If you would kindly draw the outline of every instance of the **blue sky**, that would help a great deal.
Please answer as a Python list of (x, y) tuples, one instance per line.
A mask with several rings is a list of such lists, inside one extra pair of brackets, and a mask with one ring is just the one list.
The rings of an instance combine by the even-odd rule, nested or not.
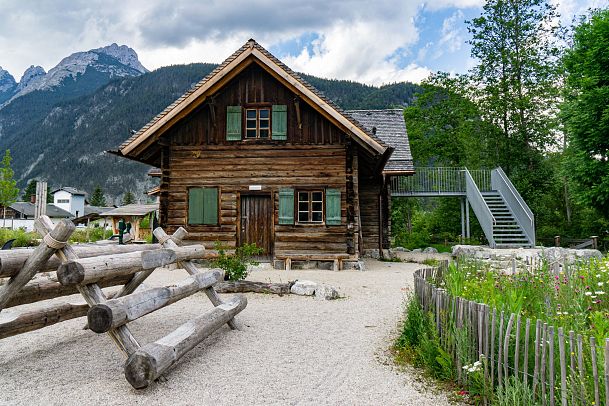
[[(42, 65), (47, 71), (70, 53), (101, 47), (114, 42), (135, 48), (144, 66), (150, 69), (173, 64), (196, 62), (220, 62), (251, 37), (255, 39), (295, 70), (323, 77), (353, 80), (377, 85), (403, 80), (419, 82), (430, 73), (439, 70), (461, 74), (476, 63), (471, 58), (465, 21), (480, 15), (485, 0), (434, 0), (428, 1), (406, 0), (310, 0), (298, 2), (291, 0), (171, 0), (58, 0), (52, 1), (0, 0), (0, 65), (18, 79), (29, 65)], [(550, 0), (562, 14), (562, 20), (567, 23), (590, 7), (609, 7), (609, 0)]]

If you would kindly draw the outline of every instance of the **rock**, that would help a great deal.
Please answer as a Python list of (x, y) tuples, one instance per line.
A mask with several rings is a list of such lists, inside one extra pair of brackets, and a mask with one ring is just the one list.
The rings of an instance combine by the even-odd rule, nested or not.
[(377, 249), (365, 249), (363, 253), (363, 257), (377, 259), (381, 258), (380, 257), (379, 250)]
[(396, 247), (392, 249), (395, 251), (398, 252), (407, 252), (411, 251), (403, 247)]
[(361, 260), (357, 260), (359, 261), (343, 261), (343, 270), (349, 270), (364, 271), (365, 269), (365, 265), (363, 261)]
[(422, 249), (418, 248), (416, 249), (414, 249), (410, 252), (415, 253), (421, 253), (422, 251)]
[(438, 250), (436, 248), (432, 247), (428, 247), (423, 250), (423, 253), (438, 253)]
[(306, 296), (310, 296), (314, 295), (318, 284), (314, 282), (305, 280), (297, 280), (291, 288), (291, 293)]
[(338, 299), (340, 296), (336, 288), (332, 287), (334, 286), (324, 285), (321, 284), (316, 286), (318, 287), (315, 290), (315, 298), (319, 300), (331, 300)]

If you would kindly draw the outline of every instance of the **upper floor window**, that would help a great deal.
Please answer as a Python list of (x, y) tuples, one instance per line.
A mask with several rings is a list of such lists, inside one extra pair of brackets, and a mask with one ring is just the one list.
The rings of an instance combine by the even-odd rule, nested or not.
[(287, 105), (267, 105), (265, 106), (247, 106), (243, 108), (240, 106), (227, 106), (226, 115), (226, 141), (240, 141), (244, 139), (267, 139), (287, 141)]
[(59, 204), (69, 203), (69, 199), (58, 199), (57, 202)]
[(246, 123), (245, 134), (246, 138), (269, 138), (270, 134), (270, 108), (246, 108)]

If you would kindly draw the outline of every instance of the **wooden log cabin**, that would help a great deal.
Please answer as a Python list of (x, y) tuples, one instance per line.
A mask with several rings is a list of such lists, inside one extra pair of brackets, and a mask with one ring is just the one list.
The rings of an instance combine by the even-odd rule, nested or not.
[(216, 240), (230, 247), (255, 242), (268, 257), (288, 262), (292, 260), (357, 260), (360, 255), (380, 252), (389, 247), (390, 219), (389, 176), (413, 174), (414, 170), (401, 110), (344, 111), (253, 40), (249, 40), (212, 72), (122, 144), (115, 154), (160, 168), (159, 205), (159, 224), (171, 232), (181, 226), (189, 231), (189, 238), (211, 247)]

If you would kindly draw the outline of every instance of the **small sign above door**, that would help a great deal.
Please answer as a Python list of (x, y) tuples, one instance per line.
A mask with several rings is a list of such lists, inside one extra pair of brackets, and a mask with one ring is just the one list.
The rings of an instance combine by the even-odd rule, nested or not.
[(249, 190), (252, 191), (258, 191), (262, 190), (262, 186), (260, 185), (249, 185)]

